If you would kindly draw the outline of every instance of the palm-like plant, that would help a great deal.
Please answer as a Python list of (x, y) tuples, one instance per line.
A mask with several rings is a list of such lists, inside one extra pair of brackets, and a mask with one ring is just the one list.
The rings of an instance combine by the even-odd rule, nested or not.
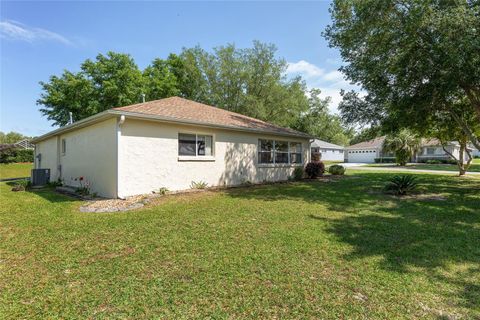
[(419, 137), (410, 131), (406, 129), (401, 129), (397, 134), (387, 136), (384, 143), (384, 151), (389, 152), (394, 152), (397, 164), (404, 166), (419, 148), (421, 141)]
[(385, 187), (385, 191), (393, 193), (397, 195), (405, 195), (410, 192), (415, 190), (417, 186), (416, 178), (414, 176), (408, 175), (403, 175), (399, 176), (395, 176), (391, 179), (389, 181), (386, 185)]

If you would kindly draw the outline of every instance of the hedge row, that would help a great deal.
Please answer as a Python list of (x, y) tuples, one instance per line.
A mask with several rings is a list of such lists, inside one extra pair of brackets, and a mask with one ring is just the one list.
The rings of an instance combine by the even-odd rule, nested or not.
[(0, 163), (8, 163), (29, 162), (33, 162), (34, 160), (34, 150), (30, 149), (24, 149), (12, 147), (8, 147), (1, 150), (0, 151)]

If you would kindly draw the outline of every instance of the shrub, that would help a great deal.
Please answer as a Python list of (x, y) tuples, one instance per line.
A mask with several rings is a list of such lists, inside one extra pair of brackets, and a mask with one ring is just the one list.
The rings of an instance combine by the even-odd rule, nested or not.
[(429, 164), (441, 164), (442, 162), (443, 161), (432, 159), (426, 160), (426, 163)]
[(346, 168), (344, 166), (340, 165), (333, 165), (329, 167), (328, 172), (333, 175), (344, 175)]
[(164, 195), (168, 193), (169, 189), (168, 191), (168, 188), (164, 187), (161, 187), (158, 191), (158, 192), (160, 195)]
[(30, 188), (31, 184), (30, 180), (26, 179), (23, 179), (16, 181), (14, 187), (13, 185), (12, 191), (24, 191)]
[(386, 185), (385, 187), (385, 191), (391, 193), (398, 195), (405, 195), (410, 192), (415, 190), (417, 186), (416, 177), (409, 175), (403, 175), (401, 176), (395, 176), (391, 179), (389, 181)]
[(18, 148), (13, 145), (4, 145), (0, 150), (0, 163), (5, 163), (28, 162), (33, 162), (34, 158), (34, 150), (30, 149), (24, 149)]
[(383, 157), (379, 158), (376, 158), (374, 159), (375, 163), (395, 163), (396, 161), (397, 160), (393, 157)]
[(293, 179), (296, 180), (300, 180), (302, 179), (304, 175), (304, 171), (302, 167), (296, 167), (293, 172)]
[(312, 179), (316, 178), (322, 175), (325, 171), (325, 167), (323, 163), (324, 162), (310, 162), (306, 165), (305, 170), (305, 172), (308, 177)]
[(208, 185), (209, 184), (204, 181), (200, 181), (198, 182), (192, 181), (190, 186), (192, 190), (193, 189), (205, 189)]

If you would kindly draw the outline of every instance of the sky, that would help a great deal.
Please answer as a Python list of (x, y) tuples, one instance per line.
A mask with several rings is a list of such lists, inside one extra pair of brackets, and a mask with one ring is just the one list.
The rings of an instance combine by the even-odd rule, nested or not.
[(52, 124), (40, 112), (36, 101), (41, 95), (40, 81), (47, 81), (51, 75), (61, 75), (63, 70), (78, 71), (81, 63), (88, 58), (94, 59), (97, 54), (112, 51), (130, 54), (141, 69), (145, 68), (155, 57), (166, 58), (169, 53), (179, 53), (182, 48), (198, 45), (207, 50), (232, 42), (239, 48), (250, 47), (254, 40), (275, 44), (278, 48), (277, 55), (288, 62), (287, 76), (302, 75), (309, 88), (320, 88), (325, 96), (332, 96), (331, 110), (335, 112), (340, 99), (339, 90), (352, 88), (338, 70), (341, 63), (339, 52), (329, 47), (321, 33), (330, 22), (329, 1), (309, 2), (115, 2), (41, 2), (16, 2), (0, 1), (0, 132), (16, 131), (31, 136), (41, 135), (53, 129)]

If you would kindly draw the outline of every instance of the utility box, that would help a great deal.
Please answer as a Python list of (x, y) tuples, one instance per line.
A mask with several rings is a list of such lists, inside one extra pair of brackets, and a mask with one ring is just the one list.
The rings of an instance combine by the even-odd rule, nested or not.
[(35, 186), (41, 186), (45, 185), (50, 182), (50, 169), (32, 169), (31, 173), (32, 181), (32, 185)]

